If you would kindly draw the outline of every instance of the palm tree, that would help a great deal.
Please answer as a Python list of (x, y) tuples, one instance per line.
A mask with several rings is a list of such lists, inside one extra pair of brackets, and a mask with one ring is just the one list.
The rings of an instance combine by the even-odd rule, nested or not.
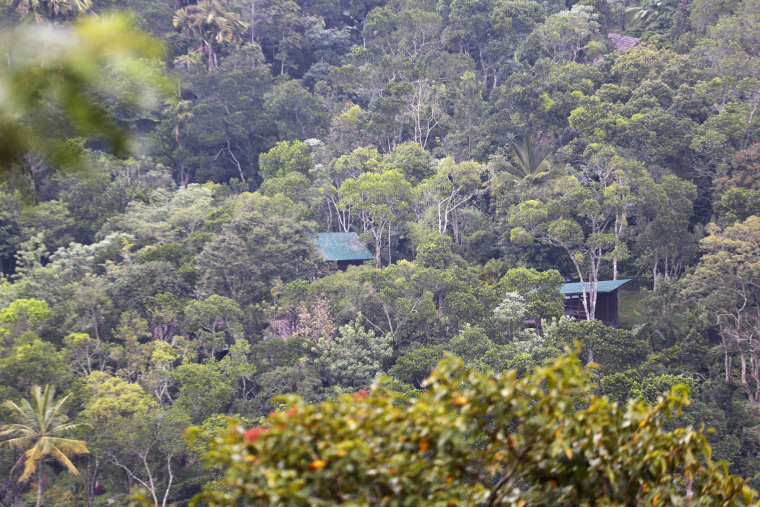
[(535, 136), (531, 135), (522, 139), (521, 145), (511, 140), (513, 163), (505, 162), (503, 171), (494, 171), (491, 179), (483, 185), (488, 186), (492, 192), (504, 185), (522, 182), (532, 186), (543, 186), (549, 181), (559, 176), (560, 172), (556, 170), (552, 157), (545, 144), (533, 140)]
[(490, 259), (484, 266), (480, 273), (479, 277), (483, 284), (488, 286), (497, 284), (506, 271), (508, 266), (505, 262), (498, 259)]
[(39, 507), (41, 502), (43, 465), (46, 458), (52, 457), (74, 474), (78, 475), (78, 471), (67, 455), (85, 454), (89, 452), (84, 441), (68, 439), (62, 436), (83, 425), (68, 422), (68, 417), (60, 411), (69, 396), (56, 402), (54, 401), (55, 389), (48, 385), (43, 390), (39, 385), (32, 388), (32, 402), (23, 399), (20, 406), (9, 400), (3, 404), (17, 415), (19, 423), (0, 426), (0, 437), (13, 437), (1, 443), (26, 451), (14, 468), (23, 460), (25, 468), (18, 482), (27, 481), (37, 470), (38, 480), (37, 507)]
[(226, 11), (220, 0), (203, 0), (196, 4), (177, 10), (173, 19), (173, 26), (181, 30), (182, 35), (189, 38), (196, 37), (200, 39), (200, 45), (197, 50), (202, 55), (206, 55), (208, 71), (214, 69), (218, 63), (217, 58), (218, 50), (227, 44), (242, 44), (242, 36), (247, 29), (248, 24), (240, 20), (239, 15)]
[(641, 21), (656, 20), (660, 18), (672, 18), (678, 7), (678, 0), (642, 0), (640, 5), (636, 6), (626, 7), (624, 12), (635, 12), (634, 19)]
[(38, 23), (46, 19), (50, 20), (51, 22), (64, 20), (74, 16), (80, 15), (89, 10), (92, 5), (92, 0), (20, 0), (15, 9), (24, 17), (32, 15)]

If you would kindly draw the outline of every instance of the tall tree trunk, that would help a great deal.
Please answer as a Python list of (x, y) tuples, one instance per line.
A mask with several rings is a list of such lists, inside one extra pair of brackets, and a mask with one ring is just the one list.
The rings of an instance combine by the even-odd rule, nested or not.
[[(252, 47), (255, 43), (255, 22), (256, 0), (251, 0), (251, 12), (250, 35), (250, 40)], [(253, 60), (253, 66), (255, 69), (255, 57)]]
[(750, 347), (749, 351), (750, 361), (750, 374), (754, 382), (754, 387), (751, 391), (750, 400), (756, 406), (760, 400), (760, 362), (758, 361), (757, 350), (757, 344), (750, 338)]
[(37, 500), (36, 507), (40, 507), (41, 503), (42, 488), (43, 472), (44, 465), (41, 461), (39, 464), (38, 477), (38, 483)]
[(737, 344), (739, 349), (740, 354), (741, 368), (741, 380), (742, 384), (746, 387), (748, 386), (746, 375), (747, 369), (745, 352), (744, 351), (739, 340), (737, 340)]
[(452, 228), (454, 239), (455, 244), (460, 245), (461, 245), (461, 242), (459, 234), (459, 230), (458, 217), (456, 216), (456, 212), (452, 212)]
[(93, 507), (94, 501), (95, 491), (97, 484), (101, 468), (101, 462), (100, 458), (95, 458), (94, 469), (91, 473), (91, 467), (92, 455), (88, 453), (88, 468), (87, 497), (87, 503), (88, 507)]
[(169, 475), (168, 483), (163, 498), (162, 507), (166, 507), (167, 500), (169, 495), (173, 480), (173, 472), (171, 466), (171, 462), (173, 457), (173, 453), (169, 453), (167, 457), (167, 468)]
[(381, 268), (381, 261), (382, 239), (382, 234), (384, 227), (382, 224), (379, 228), (372, 230), (373, 234), (375, 237), (375, 246), (376, 268)]
[(590, 275), (588, 280), (589, 286), (589, 306), (588, 304), (589, 312), (587, 315), (587, 320), (592, 322), (595, 318), (595, 313), (597, 300), (598, 288), (597, 284), (598, 274), (594, 273), (595, 274)]
[(93, 507), (94, 499), (94, 483), (93, 478), (91, 472), (91, 457), (92, 456), (88, 455), (87, 460), (87, 469), (86, 492), (86, 501), (88, 507)]
[(388, 237), (388, 243), (389, 267), (392, 263), (391, 244), (391, 223), (389, 222), (388, 228), (389, 232)]
[(596, 285), (591, 283), (594, 278), (593, 268), (595, 260), (591, 259), (591, 266), (589, 274), (589, 286), (587, 291), (585, 280), (584, 280), (583, 271), (579, 263), (576, 261), (568, 247), (563, 247), (570, 257), (576, 269), (582, 289), (581, 298), (586, 316), (586, 320), (589, 321), (594, 320), (593, 314), (594, 316), (595, 305), (591, 306), (591, 299), (593, 298), (595, 304), (596, 293), (592, 290), (596, 288)]
[(658, 283), (657, 276), (658, 270), (659, 258), (657, 253), (655, 253), (655, 260), (653, 268), (653, 292), (656, 292), (658, 287)]

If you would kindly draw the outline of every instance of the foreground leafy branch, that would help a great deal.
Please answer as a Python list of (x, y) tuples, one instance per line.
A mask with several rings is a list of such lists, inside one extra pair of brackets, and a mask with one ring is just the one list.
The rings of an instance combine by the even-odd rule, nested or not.
[[(108, 150), (118, 155), (128, 154), (130, 146), (129, 133), (106, 105), (110, 104), (133, 110), (152, 109), (168, 93), (170, 85), (159, 67), (163, 48), (158, 41), (136, 30), (127, 16), (103, 16), (83, 19), (71, 26), (23, 25), (13, 30), (0, 31), (0, 146), (0, 180), (6, 180), (19, 166), (28, 173), (31, 160), (37, 157), (56, 168), (76, 166), (82, 162), (81, 149), (71, 138), (76, 135), (103, 141)], [(72, 5), (86, 5), (88, 2), (73, 2)]]
[(481, 505), (580, 505), (598, 502), (607, 505), (743, 505), (755, 502), (755, 494), (740, 477), (728, 475), (725, 463), (712, 463), (705, 434), (690, 427), (667, 432), (663, 426), (688, 403), (687, 388), (679, 385), (650, 408), (640, 401), (632, 402), (624, 409), (594, 394), (588, 376), (575, 356), (563, 358), (522, 378), (514, 370), (494, 375), (465, 368), (460, 359), (447, 356), (428, 380), (429, 390), (406, 403), (381, 386), (312, 407), (296, 396), (284, 397), (287, 409), (269, 415), (265, 428), (245, 429), (233, 420), (223, 435), (213, 440), (205, 463), (224, 474), (195, 499), (195, 505), (324, 505), (342, 503), (357, 505), (452, 505), (462, 503)]

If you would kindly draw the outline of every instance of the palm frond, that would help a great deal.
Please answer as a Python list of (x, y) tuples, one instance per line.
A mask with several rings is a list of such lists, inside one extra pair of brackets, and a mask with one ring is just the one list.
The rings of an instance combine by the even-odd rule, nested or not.
[(38, 463), (44, 456), (39, 452), (40, 450), (37, 446), (33, 446), (25, 452), (23, 456), (25, 457), (24, 464), (24, 470), (18, 481), (21, 482), (25, 482), (36, 472)]
[(535, 168), (534, 173), (543, 172), (547, 173), (551, 173), (554, 165), (552, 158), (550, 156), (546, 156)]
[(39, 455), (46, 456), (50, 454), (54, 448), (54, 447), (50, 441), (50, 437), (44, 436), (38, 440), (35, 446), (39, 449)]
[(51, 445), (63, 451), (73, 454), (88, 454), (89, 452), (85, 441), (52, 437), (48, 437), (48, 440)]
[(3, 428), (0, 432), (0, 437), (6, 437), (29, 438), (36, 438), (37, 432), (33, 429), (23, 425), (7, 425), (14, 427), (7, 428)]
[(56, 448), (54, 448), (50, 453), (56, 460), (67, 468), (71, 472), (76, 475), (79, 475), (79, 472), (73, 464), (63, 452)]
[(499, 189), (503, 187), (510, 186), (515, 183), (522, 180), (521, 178), (515, 175), (508, 172), (495, 172), (489, 180), (483, 183), (483, 186), (487, 188), (492, 194), (499, 190)]
[[(20, 417), (25, 418), (25, 413), (23, 407), (18, 406), (17, 404), (12, 401), (8, 400), (3, 403), (4, 406), (19, 415)], [(23, 401), (22, 404), (23, 406)]]
[(62, 435), (70, 432), (78, 428), (83, 427), (90, 426), (89, 424), (83, 423), (74, 423), (66, 422), (65, 424), (61, 424), (50, 431), (50, 434), (54, 436)]
[(543, 183), (543, 181), (549, 177), (552, 173), (548, 171), (543, 171), (545, 172), (540, 172), (532, 174), (530, 178), (530, 183), (533, 184)]
[(27, 449), (32, 445), (33, 441), (27, 437), (20, 437), (18, 438), (10, 439), (0, 443), (0, 445), (7, 445), (10, 447), (14, 447), (20, 449)]
[(87, 11), (92, 5), (92, 0), (72, 0), (71, 4), (75, 11), (79, 13)]

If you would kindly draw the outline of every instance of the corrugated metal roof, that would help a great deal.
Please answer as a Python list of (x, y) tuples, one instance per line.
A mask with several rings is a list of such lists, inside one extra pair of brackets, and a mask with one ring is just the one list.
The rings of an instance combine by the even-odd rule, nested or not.
[[(613, 291), (631, 280), (632, 279), (623, 279), (619, 280), (597, 281), (597, 292), (609, 292)], [(579, 294), (584, 291), (580, 282), (575, 282), (573, 283), (566, 283), (560, 288), (560, 292), (564, 294)], [(590, 291), (590, 286), (589, 282), (585, 282), (586, 291)]]
[(334, 232), (332, 233), (318, 233), (316, 240), (319, 249), (328, 261), (371, 260), (375, 258), (361, 241), (357, 233), (351, 232)]
[(607, 34), (614, 47), (616, 52), (625, 51), (632, 48), (637, 45), (640, 39), (616, 33), (611, 32)]

